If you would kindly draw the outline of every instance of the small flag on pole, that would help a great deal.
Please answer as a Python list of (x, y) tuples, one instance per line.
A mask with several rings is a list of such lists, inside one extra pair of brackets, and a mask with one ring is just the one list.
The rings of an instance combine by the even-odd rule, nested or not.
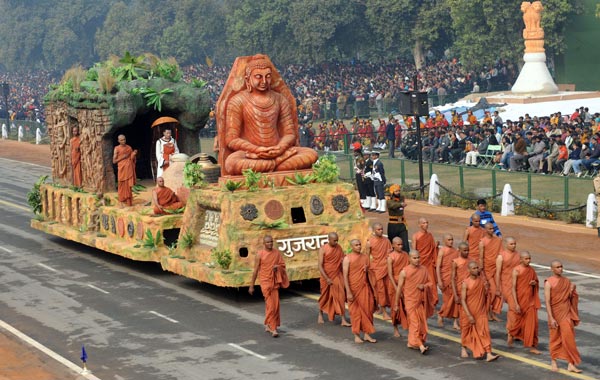
[(82, 360), (83, 364), (83, 369), (82, 373), (89, 373), (89, 371), (87, 368), (86, 364), (88, 356), (85, 349), (84, 345), (82, 345), (81, 355), (80, 359)]
[(82, 348), (81, 359), (83, 363), (86, 363), (87, 359), (87, 357), (88, 357), (84, 346), (82, 344)]

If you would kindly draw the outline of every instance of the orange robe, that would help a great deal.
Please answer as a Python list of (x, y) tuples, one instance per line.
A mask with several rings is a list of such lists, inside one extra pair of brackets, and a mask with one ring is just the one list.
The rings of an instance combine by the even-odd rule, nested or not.
[(318, 301), (320, 310), (327, 313), (329, 320), (333, 321), (336, 314), (341, 315), (345, 315), (345, 300), (346, 298), (344, 284), (342, 266), (344, 255), (343, 251), (340, 245), (336, 245), (333, 249), (329, 244), (324, 244), (323, 268), (328, 277), (333, 281), (330, 286), (322, 275), (320, 278), (320, 287), (321, 293)]
[[(261, 250), (257, 253), (260, 257), (260, 265), (258, 277), (262, 293), (265, 299), (265, 319), (264, 324), (273, 330), (280, 326), (280, 313), (279, 288), (287, 288), (289, 283), (285, 269), (285, 263), (281, 254), (278, 250), (274, 249), (270, 251)], [(273, 270), (275, 265), (279, 266), (277, 270)]]
[(490, 237), (486, 235), (482, 240), (484, 248), (483, 261), (483, 274), (489, 285), (488, 301), (492, 312), (498, 314), (501, 312), (502, 304), (502, 297), (496, 295), (496, 290), (497, 290), (495, 278), (496, 274), (496, 264), (497, 256), (499, 255), (502, 248), (502, 239), (494, 235)]
[[(408, 346), (417, 347), (425, 343), (428, 331), (427, 318), (433, 315), (435, 304), (432, 296), (434, 284), (429, 275), (428, 269), (422, 265), (417, 266), (409, 265), (403, 269), (406, 275), (402, 291), (403, 293), (405, 310), (408, 321)], [(416, 287), (420, 284), (426, 284), (425, 288), (421, 291)]]
[(81, 147), (81, 142), (79, 136), (74, 136), (76, 137), (71, 138), (70, 142), (71, 150), (71, 164), (73, 172), (72, 182), (74, 187), (81, 187), (82, 185), (81, 155), (80, 149)]
[(175, 148), (175, 144), (173, 143), (171, 138), (170, 142), (162, 144), (163, 150), (162, 157), (164, 162), (162, 167), (163, 173), (170, 165), (170, 164), (166, 162), (169, 161), (170, 155), (175, 153), (176, 152)]
[(479, 244), (481, 240), (485, 235), (485, 230), (478, 226), (467, 226), (468, 233), (468, 237), (467, 242), (469, 246), (469, 260), (479, 262)]
[(371, 288), (368, 281), (367, 275), (369, 260), (367, 255), (352, 253), (346, 256), (349, 260), (348, 275), (348, 279), (350, 290), (353, 296), (353, 301), (348, 303), (351, 320), (353, 334), (359, 334), (361, 330), (365, 333), (370, 334), (375, 332), (373, 321), (373, 314), (375, 310), (375, 303)]
[(372, 259), (370, 268), (375, 276), (375, 290), (376, 292), (375, 297), (378, 305), (383, 307), (391, 305), (388, 299), (388, 279), (387, 260), (389, 253), (392, 249), (391, 243), (388, 238), (384, 237), (371, 236), (369, 240), (371, 251), (371, 255)]
[[(158, 204), (165, 209), (174, 210), (184, 207), (183, 202), (179, 201), (177, 197), (173, 191), (167, 187), (156, 187), (154, 190), (157, 195)], [(158, 208), (155, 205), (153, 209), (154, 214), (165, 214), (166, 212), (162, 211)]]
[(520, 254), (517, 252), (511, 253), (510, 251), (502, 250), (500, 253), (503, 259), (502, 261), (501, 278), (501, 292), (505, 302), (508, 304), (509, 308), (514, 308), (514, 304), (512, 294), (512, 274), (514, 269), (520, 262)]
[(460, 291), (462, 284), (465, 279), (469, 277), (468, 264), (470, 260), (468, 258), (466, 259), (459, 256), (452, 261), (456, 264), (455, 275), (455, 282), (458, 295), (460, 298)]
[(558, 328), (549, 328), (550, 335), (549, 340), (549, 348), (552, 360), (563, 359), (575, 365), (581, 363), (581, 358), (576, 345), (575, 338), (575, 328), (580, 322), (578, 314), (578, 295), (576, 291), (570, 292), (571, 282), (567, 278), (552, 276), (545, 281), (551, 286), (550, 301), (553, 316), (558, 324)]
[[(419, 231), (414, 235), (415, 239), (415, 248), (420, 254), (420, 265), (425, 267), (428, 271), (430, 279), (435, 282), (436, 276), (437, 249), (437, 244), (432, 234), (428, 232)], [(438, 304), (438, 294), (436, 289), (432, 289), (433, 304)]]
[(451, 281), (451, 276), (452, 262), (457, 258), (459, 254), (458, 250), (452, 247), (442, 247), (443, 252), (442, 261), (440, 268), (440, 275), (442, 282), (442, 304), (438, 313), (439, 316), (446, 318), (457, 318), (459, 315), (458, 305), (455, 301)]
[(524, 347), (536, 347), (538, 343), (538, 310), (541, 306), (539, 295), (539, 283), (533, 286), (529, 283), (534, 280), (538, 281), (537, 275), (532, 267), (520, 265), (515, 268), (519, 273), (516, 285), (517, 301), (522, 311), (518, 315), (513, 307), (509, 308), (507, 321), (507, 327), (508, 333), (516, 339), (522, 340)]
[[(405, 252), (399, 253), (393, 250), (389, 255), (392, 261), (392, 267), (393, 279), (397, 285), (401, 270), (409, 264), (409, 260), (408, 253)], [(390, 305), (392, 312), (391, 317), (391, 321), (393, 325), (402, 325), (403, 329), (408, 329), (408, 323), (405, 312), (402, 298), (399, 299), (400, 306), (396, 312), (393, 305)], [(395, 297), (396, 289), (392, 283), (392, 279), (388, 279), (388, 297), (390, 301), (390, 304), (394, 301)]]
[(473, 357), (480, 357), (491, 351), (491, 339), (488, 321), (488, 309), (486, 299), (486, 292), (483, 279), (479, 277), (475, 279), (469, 277), (463, 281), (466, 286), (466, 305), (470, 313), (475, 320), (475, 324), (471, 324), (465, 311), (461, 307), (460, 316), (461, 338), (461, 344), (465, 347), (472, 351)]
[(136, 179), (135, 174), (135, 168), (136, 158), (132, 155), (133, 149), (128, 145), (121, 146), (120, 144), (115, 147), (115, 152), (117, 152), (118, 178), (118, 198), (120, 202), (124, 202), (133, 198), (132, 188), (135, 184)]

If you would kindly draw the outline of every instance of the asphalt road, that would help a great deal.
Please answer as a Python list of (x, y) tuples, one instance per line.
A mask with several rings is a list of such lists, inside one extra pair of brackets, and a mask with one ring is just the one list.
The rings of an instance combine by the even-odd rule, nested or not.
[[(468, 379), (600, 379), (600, 291), (600, 273), (567, 274), (577, 285), (580, 296), (580, 316), (583, 322), (577, 329), (577, 339), (582, 358), (582, 376), (549, 371), (548, 334), (544, 309), (540, 309), (540, 356), (530, 355), (517, 344), (515, 349), (507, 349), (503, 324), (491, 323), (493, 347), (503, 357), (493, 363), (460, 358), (459, 334), (449, 328), (430, 327), (430, 352), (424, 356), (406, 347), (406, 331), (401, 338), (393, 338), (391, 325), (380, 320), (376, 321), (378, 343), (355, 345), (350, 330), (331, 323), (317, 325), (316, 280), (298, 284), (282, 293), (282, 334), (276, 339), (263, 332), (264, 305), (260, 294), (251, 297), (245, 290), (223, 289), (163, 272), (159, 264), (135, 262), (78, 244), (44, 234), (29, 227), (30, 214), (26, 202), (26, 194), (39, 176), (49, 172), (49, 168), (0, 159), (0, 319), (18, 329), (68, 360), (78, 364), (82, 344), (86, 347), (89, 367), (99, 379), (321, 379)], [(537, 268), (541, 280), (551, 274), (546, 268)], [(566, 270), (579, 264), (575, 262), (564, 261)]]

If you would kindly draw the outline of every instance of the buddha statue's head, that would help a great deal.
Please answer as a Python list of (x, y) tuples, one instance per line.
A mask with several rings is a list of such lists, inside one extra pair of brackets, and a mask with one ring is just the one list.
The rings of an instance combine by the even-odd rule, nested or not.
[(268, 60), (262, 57), (258, 57), (250, 60), (247, 64), (245, 71), (245, 81), (247, 90), (251, 92), (254, 90), (261, 92), (269, 91), (272, 77), (272, 65)]

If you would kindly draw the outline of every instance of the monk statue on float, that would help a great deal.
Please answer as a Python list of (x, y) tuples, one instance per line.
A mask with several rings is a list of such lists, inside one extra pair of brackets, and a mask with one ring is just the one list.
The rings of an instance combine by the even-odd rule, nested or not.
[(217, 104), (218, 144), (220, 148), (218, 158), (223, 176), (232, 175), (241, 175), (244, 169), (251, 169), (257, 172), (270, 172), (309, 169), (318, 158), (317, 152), (312, 149), (298, 146), (298, 117), (294, 98), (268, 57), (262, 54), (249, 57), (237, 57), (227, 82)]

